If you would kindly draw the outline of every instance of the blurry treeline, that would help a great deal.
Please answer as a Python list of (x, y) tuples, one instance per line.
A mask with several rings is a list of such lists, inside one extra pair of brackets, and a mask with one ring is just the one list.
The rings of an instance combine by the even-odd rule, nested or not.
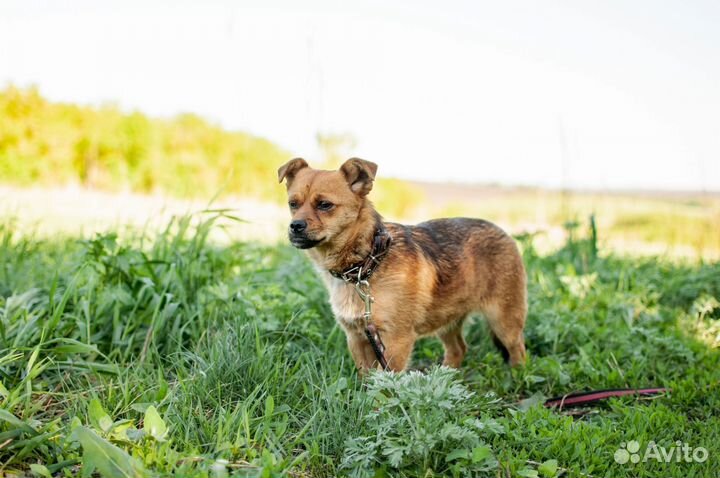
[[(229, 132), (193, 114), (184, 114), (168, 119), (151, 118), (139, 112), (126, 113), (114, 106), (91, 107), (47, 101), (34, 87), (24, 89), (10, 86), (0, 92), (0, 181), (22, 185), (53, 185), (78, 184), (85, 187), (108, 190), (130, 190), (145, 193), (163, 192), (180, 197), (211, 197), (218, 194), (251, 197), (277, 202), (284, 201), (284, 188), (277, 184), (277, 168), (294, 155), (268, 140), (240, 132)], [(400, 181), (391, 179), (379, 181), (376, 199), (389, 215), (402, 216), (417, 202), (419, 192), (411, 186)]]
[(75, 183), (99, 189), (128, 189), (141, 192), (163, 191), (180, 196), (212, 195), (223, 189), (234, 194), (271, 198), (278, 193), (266, 183), (275, 176), (276, 167), (291, 155), (267, 140), (238, 132), (227, 132), (194, 115), (184, 114), (171, 119), (155, 119), (138, 112), (126, 113), (111, 105), (97, 108), (50, 102), (44, 99), (35, 88), (19, 89), (11, 86), (0, 93), (0, 179), (22, 185), (39, 184), (43, 185)]

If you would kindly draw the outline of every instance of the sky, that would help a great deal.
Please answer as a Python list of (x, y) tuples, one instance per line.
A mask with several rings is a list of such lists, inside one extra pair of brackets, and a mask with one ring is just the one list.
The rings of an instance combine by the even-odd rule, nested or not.
[(248, 131), (275, 141), (293, 155), (319, 161), (317, 134), (351, 133), (357, 146), (347, 153), (377, 162), (382, 175), (412, 179), (602, 189), (720, 190), (720, 2), (706, 1), (391, 1), (203, 1), (64, 1), (0, 0), (0, 84), (35, 85), (49, 99), (95, 105), (114, 103), (128, 111), (137, 109), (157, 117), (192, 111), (228, 129)]

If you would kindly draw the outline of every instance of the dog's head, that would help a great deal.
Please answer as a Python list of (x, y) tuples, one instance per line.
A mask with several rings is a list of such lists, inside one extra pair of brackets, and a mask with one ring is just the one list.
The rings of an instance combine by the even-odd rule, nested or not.
[(317, 170), (309, 167), (306, 161), (300, 158), (295, 158), (278, 169), (279, 182), (286, 181), (288, 196), (288, 204), (292, 217), (288, 232), (290, 241), (296, 248), (307, 249), (323, 244), (330, 244), (338, 234), (357, 221), (360, 211), (365, 203), (367, 194), (371, 191), (377, 168), (375, 163), (357, 158), (348, 159), (337, 171)]

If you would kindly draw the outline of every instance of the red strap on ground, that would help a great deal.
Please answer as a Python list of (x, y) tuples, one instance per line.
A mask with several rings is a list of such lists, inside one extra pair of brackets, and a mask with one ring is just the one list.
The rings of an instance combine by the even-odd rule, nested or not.
[(614, 397), (619, 397), (631, 395), (650, 396), (665, 393), (671, 390), (667, 388), (648, 388), (644, 389), (617, 389), (575, 393), (549, 399), (543, 405), (548, 408), (555, 407), (561, 407), (580, 406), (589, 404), (609, 398)]

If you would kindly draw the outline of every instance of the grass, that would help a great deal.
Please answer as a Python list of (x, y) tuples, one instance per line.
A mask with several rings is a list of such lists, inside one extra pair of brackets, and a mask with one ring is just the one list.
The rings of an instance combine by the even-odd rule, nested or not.
[[(494, 349), (480, 320), (472, 321), (467, 330), (470, 352), (460, 372), (431, 366), (427, 373), (375, 374), (363, 382), (356, 377), (342, 333), (334, 323), (323, 289), (302, 253), (288, 247), (238, 243), (220, 247), (207, 239), (225, 218), (210, 216), (177, 218), (156, 236), (144, 232), (128, 238), (107, 234), (88, 239), (20, 235), (9, 221), (0, 228), (0, 475), (70, 476), (97, 473), (103, 476), (183, 475), (188, 476), (520, 476), (705, 477), (720, 474), (720, 263), (681, 263), (654, 258), (598, 257), (593, 241), (575, 238), (550, 255), (537, 254), (529, 238), (521, 238), (530, 284), (530, 310), (526, 335), (530, 358), (524, 370), (509, 370)], [(580, 390), (648, 386), (669, 386), (673, 393), (651, 399), (621, 398), (573, 414), (540, 407), (541, 398)], [(613, 454), (632, 439), (640, 443), (642, 453), (651, 440), (668, 451), (679, 441), (709, 451), (705, 462), (657, 461), (617, 464)], [(416, 346), (415, 364), (438, 363), (442, 352), (437, 341), (426, 339)]]

